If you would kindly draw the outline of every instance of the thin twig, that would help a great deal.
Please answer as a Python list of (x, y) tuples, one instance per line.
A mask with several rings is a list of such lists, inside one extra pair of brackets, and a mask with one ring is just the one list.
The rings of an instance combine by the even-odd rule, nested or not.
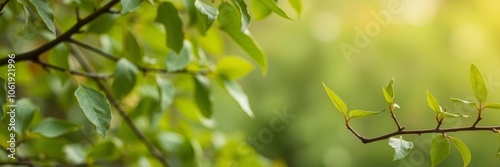
[(4, 14), (3, 13), (2, 11), (6, 5), (7, 5), (10, 0), (5, 0), (4, 2), (0, 4), (0, 16)]
[[(137, 66), (138, 69), (144, 73), (148, 72), (161, 73), (168, 74), (166, 73), (175, 74), (195, 74), (206, 75), (212, 72), (210, 71), (212, 70), (208, 69), (197, 71), (190, 71), (186, 69), (183, 69), (175, 71), (169, 71), (166, 69), (151, 68), (142, 66)], [(71, 43), (73, 43), (81, 47), (97, 54), (103, 56), (103, 57), (115, 62), (119, 60), (120, 58), (111, 54), (105, 52), (95, 47), (85, 43), (72, 39), (68, 39), (67, 41)]]
[[(81, 28), (112, 8), (112, 7), (120, 2), (120, 0), (111, 0), (111, 1), (91, 14), (81, 20), (74, 25), (68, 30), (53, 40), (33, 50), (23, 53), (16, 55), (15, 59), (17, 63), (18, 62), (26, 60), (33, 60), (40, 56), (43, 53), (51, 49), (60, 43), (71, 38), (72, 34), (79, 33)], [(5, 58), (0, 59), (0, 66), (8, 64), (9, 57), (5, 57)]]
[(67, 40), (68, 42), (73, 43), (83, 48), (93, 52), (115, 62), (119, 60), (119, 57), (114, 56), (103, 51), (99, 49), (92, 46), (70, 38), (70, 39)]
[(78, 22), (82, 21), (81, 20), (80, 13), (78, 5), (75, 9), (75, 13), (77, 21)]
[[(105, 93), (106, 97), (110, 100), (111, 104), (113, 105), (129, 127), (131, 128), (134, 133), (144, 144), (153, 155), (161, 162), (163, 166), (168, 167), (169, 165), (167, 161), (166, 156), (154, 145), (149, 141), (146, 137), (137, 127), (132, 120), (126, 113), (116, 98), (114, 98), (110, 90), (102, 80), (98, 79), (94, 79), (101, 90)], [(95, 73), (94, 69), (87, 61), (75, 45), (69, 44), (71, 52), (73, 55), (87, 72), (91, 73)]]
[(89, 73), (77, 71), (67, 69), (50, 64), (43, 62), (42, 62), (38, 60), (34, 60), (33, 62), (40, 65), (45, 68), (50, 68), (59, 71), (71, 74), (85, 77), (98, 79), (102, 79), (106, 80), (106, 79), (110, 78), (111, 75), (109, 74), (105, 74)]
[(389, 104), (389, 108), (391, 117), (397, 126), (399, 132), (400, 131), (401, 131), (405, 129), (405, 127), (402, 127), (398, 120), (397, 119), (394, 112), (395, 108), (394, 105)]
[(399, 132), (400, 131), (401, 131), (405, 129), (405, 127), (402, 127), (396, 117), (393, 111), (390, 112), (391, 116), (391, 117), (394, 121), (397, 126)]
[(482, 108), (482, 104), (480, 102), (478, 109), (477, 107), (478, 111), (478, 115), (476, 120), (472, 126), (470, 127), (475, 127), (482, 119), (482, 110), (485, 108)]

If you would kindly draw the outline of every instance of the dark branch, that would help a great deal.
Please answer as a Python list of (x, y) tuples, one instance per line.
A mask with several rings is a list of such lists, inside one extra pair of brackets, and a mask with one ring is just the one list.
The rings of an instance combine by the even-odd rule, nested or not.
[[(99, 87), (105, 94), (108, 99), (111, 103), (116, 109), (121, 117), (123, 118), (127, 125), (131, 128), (133, 132), (144, 144), (153, 155), (161, 162), (164, 167), (168, 167), (169, 165), (167, 161), (166, 156), (154, 145), (149, 141), (146, 137), (137, 127), (132, 120), (126, 113), (125, 111), (119, 103), (117, 99), (112, 95), (111, 91), (102, 80), (94, 78), (94, 79)], [(88, 61), (84, 57), (75, 45), (70, 44), (70, 50), (73, 55), (87, 72), (91, 73), (95, 73), (95, 71)]]
[(4, 2), (0, 4), (0, 16), (4, 14), (3, 13), (2, 11), (6, 5), (7, 5), (10, 0), (5, 0)]
[[(104, 13), (105, 13), (110, 10), (113, 6), (120, 2), (120, 0), (111, 0), (111, 1), (101, 8), (97, 10), (88, 16), (79, 21), (72, 27), (68, 30), (59, 36), (55, 39), (33, 50), (24, 53), (18, 54), (15, 58), (16, 62), (27, 60), (34, 60), (43, 53), (49, 50), (57, 45), (62, 42), (70, 39), (73, 34), (78, 33), (79, 33), (81, 28), (85, 25), (89, 23)], [(0, 59), (0, 66), (8, 64), (8, 57)]]
[(40, 60), (34, 60), (33, 62), (40, 65), (45, 68), (50, 68), (59, 71), (71, 74), (72, 75), (76, 75), (90, 78), (101, 79), (107, 79), (111, 76), (108, 74), (104, 74), (90, 73), (82, 72), (78, 71), (70, 70), (60, 67), (54, 65), (39, 61)]
[[(358, 137), (364, 144), (378, 141), (390, 138), (391, 137), (399, 135), (411, 134), (415, 134), (419, 135), (429, 133), (445, 133), (450, 132), (471, 131), (491, 131), (497, 133), (496, 130), (500, 128), (500, 126), (479, 126), (475, 127), (465, 127), (455, 128), (435, 129), (414, 130), (408, 130), (396, 131), (391, 133), (376, 137), (372, 138), (368, 138), (362, 137), (363, 136)], [(350, 126), (348, 126), (348, 130), (349, 129), (357, 136), (360, 134), (354, 133), (356, 131), (351, 130)]]

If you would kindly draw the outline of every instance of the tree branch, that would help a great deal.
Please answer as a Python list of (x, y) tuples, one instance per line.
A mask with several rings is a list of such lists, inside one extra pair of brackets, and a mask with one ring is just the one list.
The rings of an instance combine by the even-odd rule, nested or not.
[[(169, 165), (166, 158), (161, 151), (156, 148), (137, 127), (121, 106), (116, 98), (114, 98), (110, 90), (106, 85), (101, 79), (94, 78), (94, 79), (101, 90), (105, 93), (106, 97), (110, 100), (111, 104), (115, 107), (119, 114), (124, 120), (128, 126), (132, 129), (133, 133), (141, 140), (148, 149), (161, 163), (164, 167), (168, 167)], [(92, 73), (96, 73), (92, 67), (86, 60), (76, 46), (69, 44), (71, 52), (73, 55), (87, 72)]]
[[(415, 134), (419, 135), (429, 133), (445, 133), (450, 132), (471, 131), (491, 131), (496, 133), (497, 129), (500, 129), (500, 126), (479, 126), (475, 127), (467, 127), (453, 128), (437, 129), (433, 129), (413, 130), (407, 130), (397, 131), (380, 136), (371, 138), (368, 138), (361, 136), (358, 137), (364, 144), (378, 141), (390, 138), (391, 137), (399, 135), (411, 134)], [(356, 132), (352, 130), (351, 130), (356, 136), (360, 135), (353, 132)], [(349, 127), (348, 125), (348, 129), (353, 129)]]
[(3, 13), (2, 11), (6, 5), (7, 5), (10, 0), (5, 0), (4, 2), (0, 4), (0, 16), (4, 14)]
[[(120, 0), (111, 0), (111, 1), (101, 8), (97, 10), (88, 16), (84, 18), (79, 21), (72, 27), (68, 30), (59, 36), (55, 39), (33, 50), (23, 53), (16, 55), (15, 59), (17, 63), (18, 62), (26, 60), (34, 60), (43, 53), (49, 50), (60, 43), (66, 40), (69, 40), (73, 34), (80, 32), (80, 29), (85, 25), (89, 23), (104, 13), (105, 13), (110, 10), (113, 6), (120, 2)], [(0, 59), (0, 66), (8, 64), (8, 57)]]
[[(185, 74), (197, 74), (206, 75), (212, 72), (210, 71), (212, 70), (208, 69), (197, 71), (189, 71), (185, 69), (183, 69), (175, 71), (169, 71), (166, 69), (149, 68), (147, 67), (142, 66), (138, 66), (136, 67), (144, 73), (149, 72), (161, 73), (168, 74), (166, 73)], [(81, 47), (97, 54), (103, 56), (103, 57), (115, 62), (119, 60), (120, 58), (116, 56), (112, 55), (101, 50), (88, 44), (75, 40), (71, 38), (67, 40), (68, 42), (73, 43)]]
[(77, 71), (67, 69), (50, 64), (43, 62), (42, 62), (37, 59), (38, 60), (34, 60), (33, 62), (40, 65), (45, 68), (50, 68), (59, 71), (71, 74), (72, 75), (76, 75), (91, 78), (98, 79), (102, 79), (106, 80), (106, 79), (110, 78), (111, 75), (109, 74), (88, 73)]

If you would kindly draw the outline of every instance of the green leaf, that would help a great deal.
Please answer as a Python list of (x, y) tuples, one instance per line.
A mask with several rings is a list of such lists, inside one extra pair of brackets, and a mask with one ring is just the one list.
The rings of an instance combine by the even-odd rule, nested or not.
[(242, 25), (240, 20), (239, 15), (235, 9), (227, 2), (223, 2), (219, 7), (220, 14), (218, 18), (222, 30), (224, 31), (250, 55), (258, 64), (261, 68), (264, 75), (267, 73), (267, 59), (262, 49), (254, 40), (251, 36), (240, 31)]
[(240, 57), (232, 56), (226, 56), (222, 58), (217, 62), (217, 73), (222, 76), (223, 76), (231, 80), (237, 80), (244, 77), (250, 73), (253, 69), (253, 65), (248, 61)]
[(46, 118), (41, 122), (34, 127), (33, 126), (32, 132), (41, 134), (41, 135), (49, 138), (53, 138), (58, 137), (67, 133), (76, 131), (81, 128), (81, 126), (74, 123), (68, 121), (51, 118)]
[(115, 96), (119, 99), (123, 98), (124, 97), (129, 94), (134, 87), (136, 83), (138, 71), (138, 68), (133, 64), (126, 59), (122, 58), (117, 62), (115, 71), (113, 77), (114, 79), (112, 85), (112, 91)]
[(357, 110), (351, 110), (349, 113), (349, 118), (354, 118), (370, 116), (381, 113), (382, 112), (386, 110), (378, 111), (373, 111)]
[(334, 105), (345, 117), (347, 112), (347, 107), (345, 103), (331, 90), (323, 83), (323, 86), (327, 94)]
[(205, 35), (206, 32), (211, 26), (215, 20), (218, 14), (218, 12), (216, 8), (209, 5), (201, 1), (197, 0), (194, 3), (194, 5), (198, 11), (197, 14), (199, 21), (199, 27), (202, 34)]
[(192, 58), (192, 48), (190, 43), (186, 41), (180, 53), (178, 54), (174, 52), (170, 52), (168, 55), (166, 65), (169, 72), (171, 72), (185, 69), (185, 68), (190, 62)]
[(112, 160), (117, 158), (120, 156), (121, 152), (120, 150), (114, 142), (110, 141), (105, 141), (95, 145), (90, 150), (88, 153), (87, 158), (90, 158), (96, 160)]
[(172, 103), (174, 99), (175, 95), (175, 88), (168, 80), (158, 77), (157, 80), (157, 84), (160, 90), (160, 94), (161, 110), (163, 111), (167, 109)]
[(184, 36), (182, 19), (181, 21), (178, 11), (171, 2), (162, 2), (158, 7), (157, 17), (156, 17), (155, 21), (164, 25), (167, 33), (167, 46), (175, 51), (175, 52), (180, 53), (183, 46)]
[(302, 4), (301, 0), (288, 0), (290, 4), (294, 9), (297, 13), (298, 16), (300, 17), (302, 10)]
[(136, 9), (142, 4), (143, 0), (121, 0), (121, 4), (122, 8), (121, 10), (121, 14), (127, 14), (134, 11)]
[(26, 98), (18, 99), (16, 103), (17, 107), (15, 111), (15, 118), (16, 122), (15, 127), (15, 132), (19, 134), (21, 134), (27, 130), (32, 122), (34, 115), (38, 108), (30, 99)]
[(394, 97), (394, 91), (393, 86), (394, 82), (394, 78), (392, 78), (390, 82), (388, 84), (385, 90), (386, 90), (388, 94), (392, 100), (390, 101), (393, 101)]
[(272, 10), (271, 10), (264, 4), (259, 0), (252, 0), (252, 11), (255, 19), (258, 20), (262, 19), (268, 16), (272, 13)]
[(473, 102), (460, 99), (456, 98), (451, 98), (449, 99), (453, 102), (461, 103), (473, 106), (475, 106), (477, 105)]
[(123, 47), (123, 53), (124, 57), (133, 62), (137, 64), (140, 64), (141, 61), (144, 54), (144, 53), (135, 36), (128, 30), (124, 30)]
[(101, 93), (89, 87), (81, 84), (75, 92), (75, 95), (80, 106), (88, 120), (95, 126), (97, 132), (100, 136), (104, 138), (108, 129), (109, 129), (111, 122), (111, 110), (110, 105), (106, 97)]
[(387, 88), (382, 87), (383, 94), (385, 99), (388, 104), (392, 104), (393, 103), (393, 99), (389, 93), (386, 89)]
[(429, 91), (427, 91), (427, 102), (429, 107), (438, 114), (442, 111), (441, 106), (440, 107), (439, 103)]
[(471, 64), (470, 70), (470, 74), (471, 86), (473, 91), (476, 98), (479, 102), (483, 102), (487, 100), (488, 94), (485, 82), (482, 75), (478, 69), (474, 64)]
[(24, 18), (25, 18), (24, 24), (25, 24), (23, 28), (23, 34), (27, 35), (31, 35), (36, 33), (35, 32), (36, 29), (33, 23), (35, 21), (32, 21), (30, 11), (28, 7), (29, 5), (24, 3), (24, 1), (18, 1), (23, 7)]
[(487, 103), (486, 103), (484, 107), (489, 109), (500, 110), (500, 103), (495, 103), (489, 102)]
[(56, 31), (55, 25), (54, 22), (54, 17), (53, 12), (50, 6), (50, 4), (48, 0), (29, 0), (30, 3), (35, 7), (38, 14), (42, 20), (45, 24), (48, 29), (55, 35)]
[(244, 0), (232, 0), (234, 4), (236, 4), (241, 14), (241, 21), (242, 25), (241, 27), (241, 31), (244, 32), (246, 31), (251, 21), (251, 18), (248, 12), (246, 2), (245, 4)]
[(105, 13), (99, 16), (94, 20), (89, 23), (88, 30), (86, 30), (90, 33), (102, 34), (107, 32), (112, 28), (115, 23), (117, 16), (118, 15), (113, 14)]
[(277, 1), (271, 0), (258, 0), (263, 4), (269, 9), (280, 16), (284, 18), (292, 20), (291, 19), (281, 8), (280, 8), (276, 2)]
[(87, 152), (87, 149), (85, 148), (80, 144), (67, 144), (69, 145), (65, 145), (63, 149), (64, 149), (65, 158), (69, 163), (78, 164), (84, 164), (85, 162), (85, 156)]
[(4, 79), (0, 77), (0, 120), (2, 120), (4, 116), (4, 107), (3, 107), (7, 102), (7, 92), (6, 83), (5, 79)]
[(432, 165), (433, 167), (436, 166), (446, 159), (450, 151), (450, 147), (449, 142), (445, 136), (443, 135), (438, 135), (433, 139), (431, 144), (430, 153)]
[(447, 137), (451, 139), (452, 139), (456, 147), (459, 151), (463, 159), (464, 165), (463, 165), (464, 167), (468, 166), (471, 161), (471, 153), (469, 149), (468, 148), (465, 143), (463, 143), (460, 139), (452, 137)]
[(197, 75), (192, 78), (194, 78), (195, 90), (195, 101), (199, 109), (204, 117), (209, 118), (211, 117), (213, 112), (212, 107), (212, 101), (210, 97), (210, 94), (209, 89), (210, 91), (209, 80), (205, 76)]
[(406, 141), (402, 139), (402, 136), (398, 137), (400, 138), (395, 138), (391, 137), (389, 140), (389, 144), (393, 149), (394, 147), (394, 152), (393, 161), (396, 160), (402, 159), (408, 155), (412, 149), (414, 145), (412, 142)]
[(464, 115), (460, 113), (454, 112), (441, 112), (438, 114), (442, 114), (445, 118), (465, 118), (469, 117), (468, 115)]
[(237, 82), (233, 81), (230, 80), (226, 78), (220, 77), (220, 83), (223, 87), (239, 105), (244, 112), (251, 118), (254, 118), (254, 114), (250, 106), (247, 95), (245, 93), (241, 87)]

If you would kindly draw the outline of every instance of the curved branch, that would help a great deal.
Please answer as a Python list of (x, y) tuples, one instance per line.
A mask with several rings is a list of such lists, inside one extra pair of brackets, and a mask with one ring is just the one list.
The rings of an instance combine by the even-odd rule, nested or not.
[[(104, 13), (108, 12), (113, 6), (120, 2), (120, 0), (111, 0), (111, 1), (101, 8), (97, 10), (88, 16), (84, 18), (79, 21), (72, 27), (68, 30), (59, 36), (55, 39), (33, 50), (24, 53), (18, 54), (15, 58), (16, 62), (27, 60), (34, 60), (43, 53), (49, 50), (57, 45), (62, 42), (70, 39), (73, 34), (80, 32), (80, 29), (84, 26), (92, 21)], [(8, 57), (0, 59), (0, 66), (8, 64)]]
[[(133, 133), (138, 137), (140, 141), (142, 141), (147, 148), (161, 163), (164, 167), (168, 167), (169, 165), (167, 161), (166, 156), (154, 145), (146, 137), (137, 127), (132, 120), (126, 113), (125, 111), (119, 103), (117, 99), (112, 95), (111, 91), (101, 79), (94, 78), (94, 79), (101, 90), (105, 93), (106, 97), (110, 100), (111, 104), (115, 107), (119, 114), (124, 120), (128, 126), (132, 129)], [(84, 69), (90, 73), (95, 73), (95, 71), (91, 65), (86, 60), (77, 47), (70, 43), (70, 50), (72, 54), (78, 61)]]

